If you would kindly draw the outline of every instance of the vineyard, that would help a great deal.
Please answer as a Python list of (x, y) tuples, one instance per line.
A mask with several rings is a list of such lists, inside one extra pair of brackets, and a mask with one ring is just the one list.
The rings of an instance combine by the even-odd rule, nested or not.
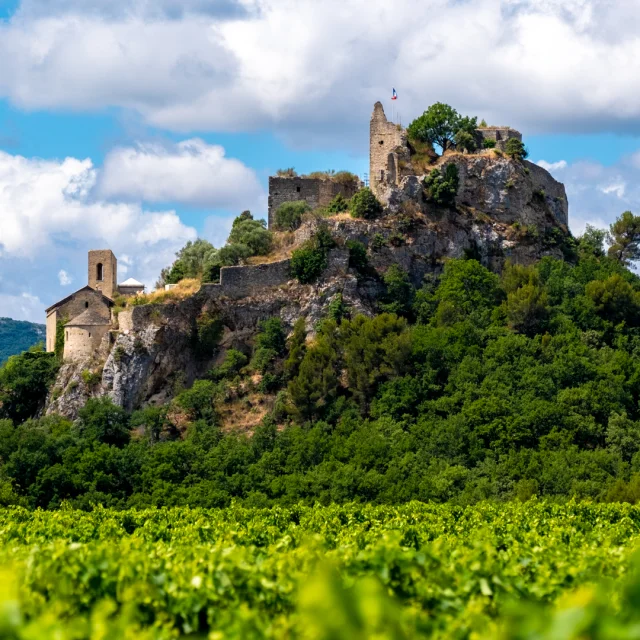
[(89, 514), (68, 509), (52, 512), (17, 509), (0, 510), (0, 637), (20, 639), (195, 638), (357, 638), (497, 638), (529, 640), (559, 638), (638, 638), (639, 587), (633, 576), (631, 556), (640, 538), (640, 508), (628, 505), (552, 504), (535, 502), (467, 507), (413, 503), (399, 507), (347, 506), (277, 508), (262, 510), (233, 507), (222, 510), (177, 509), (114, 511), (98, 508)]

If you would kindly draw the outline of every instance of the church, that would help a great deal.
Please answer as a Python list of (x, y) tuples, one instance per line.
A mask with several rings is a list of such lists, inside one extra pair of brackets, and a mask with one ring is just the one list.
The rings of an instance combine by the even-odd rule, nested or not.
[(145, 286), (132, 278), (121, 284), (117, 285), (117, 259), (111, 250), (93, 250), (88, 252), (88, 284), (47, 309), (46, 332), (46, 350), (52, 352), (56, 350), (56, 339), (59, 326), (63, 326), (64, 338), (64, 359), (78, 359), (91, 357), (99, 347), (103, 339), (114, 326), (113, 308), (115, 295), (130, 296), (144, 293)]

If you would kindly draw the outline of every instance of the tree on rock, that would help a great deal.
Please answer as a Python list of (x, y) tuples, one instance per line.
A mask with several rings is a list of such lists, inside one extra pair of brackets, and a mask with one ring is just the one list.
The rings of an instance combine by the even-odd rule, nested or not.
[(507, 142), (505, 146), (505, 153), (512, 158), (517, 161), (521, 161), (527, 158), (529, 154), (523, 142), (515, 138), (510, 138)]
[(456, 137), (467, 142), (464, 146), (468, 146), (469, 136), (475, 137), (477, 126), (477, 118), (462, 117), (453, 107), (443, 103), (436, 103), (428, 108), (425, 112), (410, 124), (407, 131), (410, 138), (423, 142), (428, 142), (440, 146), (443, 153), (448, 149), (456, 146)]
[(628, 265), (633, 261), (640, 260), (640, 216), (635, 216), (631, 211), (625, 211), (610, 227), (608, 238), (611, 245), (608, 250), (608, 255), (622, 263)]

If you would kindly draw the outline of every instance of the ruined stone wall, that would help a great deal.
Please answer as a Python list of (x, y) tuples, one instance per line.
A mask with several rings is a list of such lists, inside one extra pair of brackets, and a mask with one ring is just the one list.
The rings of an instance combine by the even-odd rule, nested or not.
[[(101, 291), (106, 296), (111, 299), (118, 290), (117, 279), (117, 259), (111, 250), (91, 250), (88, 256), (88, 285), (94, 289)], [(99, 265), (102, 265), (101, 274), (99, 272)]]
[(408, 154), (406, 132), (396, 124), (387, 120), (382, 104), (378, 101), (375, 105), (370, 124), (370, 173), (369, 178), (371, 190), (379, 197), (384, 185), (389, 184), (395, 184), (399, 173), (398, 160), (398, 148), (403, 149), (402, 155)]
[(275, 213), (281, 205), (287, 202), (304, 201), (310, 206), (312, 210), (322, 206), (327, 206), (337, 194), (341, 194), (347, 199), (351, 198), (358, 189), (350, 185), (345, 185), (329, 179), (296, 177), (269, 177), (268, 219), (269, 228), (273, 228), (275, 221)]
[(103, 338), (108, 332), (111, 326), (107, 325), (102, 326), (92, 325), (90, 326), (73, 326), (65, 328), (65, 338), (64, 357), (65, 361), (76, 361), (89, 359), (95, 355), (99, 348)]
[(228, 267), (221, 268), (220, 285), (203, 285), (203, 290), (206, 286), (207, 291), (213, 291), (214, 295), (235, 298), (239, 298), (260, 293), (267, 288), (283, 285), (290, 280), (289, 270), (291, 265), (289, 259), (277, 262), (255, 265)]
[(502, 151), (506, 151), (506, 144), (509, 139), (515, 138), (522, 142), (522, 134), (516, 130), (509, 127), (492, 126), (494, 127), (482, 127), (477, 130), (483, 141), (484, 140), (492, 140), (496, 142), (496, 148)]

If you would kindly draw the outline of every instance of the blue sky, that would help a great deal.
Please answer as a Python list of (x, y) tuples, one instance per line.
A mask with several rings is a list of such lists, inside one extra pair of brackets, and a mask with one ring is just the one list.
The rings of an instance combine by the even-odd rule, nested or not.
[(613, 6), (609, 0), (477, 0), (472, 4), (441, 0), (383, 2), (377, 0), (93, 0), (0, 0), (0, 75), (0, 316), (41, 321), (44, 308), (85, 283), (87, 249), (111, 246), (119, 257), (121, 280), (132, 275), (151, 285), (179, 247), (199, 235), (221, 244), (235, 214), (246, 208), (264, 217), (268, 176), (278, 168), (294, 166), (300, 173), (325, 169), (348, 169), (362, 176), (368, 171), (368, 121), (374, 101), (381, 99), (387, 107), (393, 85), (397, 90), (404, 123), (436, 101), (445, 101), (465, 113), (522, 130), (533, 161), (543, 164), (568, 187), (571, 228), (578, 235), (588, 223), (604, 227), (625, 209), (640, 210), (640, 100), (636, 100), (640, 83), (640, 0)]

